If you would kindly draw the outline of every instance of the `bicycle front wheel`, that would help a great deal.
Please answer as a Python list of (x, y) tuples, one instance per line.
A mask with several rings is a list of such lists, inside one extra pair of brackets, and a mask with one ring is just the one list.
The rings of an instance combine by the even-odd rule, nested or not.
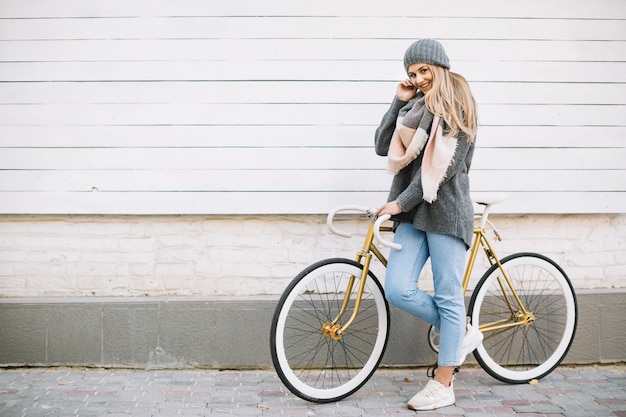
[(270, 343), (273, 364), (281, 380), (292, 393), (306, 400), (320, 403), (336, 401), (351, 395), (365, 384), (377, 368), (384, 353), (389, 335), (389, 309), (379, 280), (369, 271), (358, 312), (355, 320), (337, 341), (323, 332), (323, 325), (336, 319), (345, 299), (350, 279), (354, 276), (354, 284), (348, 296), (347, 310), (337, 323), (345, 323), (352, 314), (364, 266), (349, 259), (334, 258), (321, 261), (310, 266), (295, 277), (281, 297), (275, 311), (272, 322)]
[(483, 276), (477, 285), (471, 298), (469, 310), (473, 325), (478, 327), (484, 334), (484, 341), (473, 354), (484, 370), (497, 379), (507, 383), (524, 383), (544, 377), (557, 367), (565, 357), (571, 346), (575, 334), (577, 322), (577, 301), (572, 285), (566, 274), (556, 263), (545, 256), (533, 253), (517, 253), (502, 259), (501, 264), (509, 279), (509, 284), (497, 264), (493, 265)]

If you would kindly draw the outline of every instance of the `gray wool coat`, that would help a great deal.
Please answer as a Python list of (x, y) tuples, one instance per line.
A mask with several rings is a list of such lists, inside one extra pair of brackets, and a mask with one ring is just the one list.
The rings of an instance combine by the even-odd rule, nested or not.
[[(423, 231), (451, 235), (462, 239), (469, 249), (473, 237), (474, 211), (470, 195), (470, 183), (468, 175), (475, 147), (474, 142), (469, 143), (464, 133), (459, 131), (457, 146), (451, 166), (447, 170), (446, 176), (439, 188), (436, 200), (430, 203), (423, 200), (421, 177), (422, 153), (412, 162), (394, 176), (388, 197), (388, 201), (396, 200), (403, 212), (396, 216), (391, 219), (398, 222), (411, 222), (415, 228)], [(383, 117), (381, 122), (375, 133), (375, 152), (381, 156), (387, 156), (391, 140), (396, 124), (398, 114), (407, 110), (412, 106), (416, 99), (407, 102), (401, 100), (396, 97)]]

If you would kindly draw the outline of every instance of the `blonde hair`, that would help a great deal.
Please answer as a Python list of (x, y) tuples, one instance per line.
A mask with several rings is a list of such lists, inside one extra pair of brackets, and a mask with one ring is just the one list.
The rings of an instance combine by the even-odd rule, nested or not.
[(431, 89), (425, 96), (425, 104), (434, 115), (441, 116), (450, 129), (450, 135), (455, 136), (460, 131), (465, 133), (469, 142), (473, 142), (476, 136), (477, 130), (477, 116), (476, 103), (471, 91), (468, 83), (464, 77), (441, 66), (426, 64), (433, 75), (433, 84)]

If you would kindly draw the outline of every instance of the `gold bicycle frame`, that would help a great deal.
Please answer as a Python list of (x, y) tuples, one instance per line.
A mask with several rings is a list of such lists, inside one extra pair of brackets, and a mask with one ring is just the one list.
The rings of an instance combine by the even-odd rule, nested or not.
[[(502, 276), (497, 278), (503, 298), (508, 306), (511, 313), (511, 318), (478, 325), (482, 333), (502, 330), (522, 325), (528, 326), (535, 320), (532, 312), (527, 311), (502, 265), (487, 237), (484, 226), (474, 228), (474, 237), (462, 283), (464, 294), (467, 290), (479, 249), (483, 248), (490, 265), (497, 264)], [(323, 335), (338, 341), (354, 321), (359, 310), (371, 261), (373, 254), (386, 268), (387, 260), (374, 243), (374, 233), (375, 217), (370, 223), (362, 249), (356, 253), (356, 262), (363, 264), (360, 283), (357, 290), (354, 308), (351, 316), (345, 324), (338, 324), (345, 313), (353, 290), (356, 278), (355, 276), (350, 277), (342, 305), (336, 318), (331, 322), (325, 323), (322, 328)], [(386, 232), (392, 231), (391, 227), (381, 227), (379, 231)], [(511, 298), (515, 299), (515, 305)]]
[[(479, 249), (482, 247), (488, 260), (491, 265), (497, 264), (499, 271), (503, 275), (497, 278), (500, 289), (500, 294), (506, 302), (511, 313), (511, 318), (488, 323), (480, 324), (479, 328), (483, 333), (501, 330), (522, 325), (530, 325), (534, 320), (534, 315), (527, 311), (508, 275), (501, 263), (487, 237), (484, 227), (478, 227), (474, 229), (474, 238), (465, 272), (462, 283), (464, 295), (466, 293)], [(515, 300), (516, 305), (511, 301), (511, 295)]]

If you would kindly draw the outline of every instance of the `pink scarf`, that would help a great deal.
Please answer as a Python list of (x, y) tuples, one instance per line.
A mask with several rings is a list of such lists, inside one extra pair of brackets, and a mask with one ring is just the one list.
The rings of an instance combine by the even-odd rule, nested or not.
[[(392, 137), (388, 154), (388, 166), (391, 173), (396, 174), (411, 163), (424, 150), (421, 168), (421, 178), (424, 200), (430, 203), (436, 200), (439, 187), (445, 178), (448, 168), (452, 164), (458, 140), (451, 136), (444, 136), (443, 120), (438, 116), (433, 116), (424, 103), (424, 97), (421, 97), (404, 116), (399, 116), (396, 124), (396, 128)], [(430, 137), (426, 132), (430, 127)]]

